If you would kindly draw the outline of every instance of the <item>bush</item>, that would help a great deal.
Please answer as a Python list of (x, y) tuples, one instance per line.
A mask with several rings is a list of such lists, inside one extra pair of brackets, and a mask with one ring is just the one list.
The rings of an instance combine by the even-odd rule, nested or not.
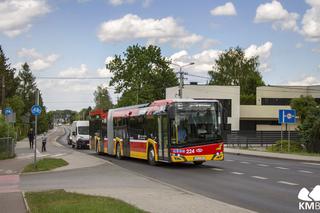
[[(277, 140), (275, 144), (269, 147), (268, 148), (267, 150), (271, 152), (288, 152), (288, 140), (282, 140), (282, 151), (281, 148), (281, 140)], [(290, 140), (290, 152), (301, 152), (305, 151), (304, 146), (303, 147), (302, 143)]]
[(9, 133), (9, 137), (13, 137), (14, 139), (15, 133), (14, 128), (10, 125), (7, 124), (9, 123), (6, 123), (3, 117), (3, 116), (0, 115), (0, 138), (7, 137), (8, 137), (8, 133)]

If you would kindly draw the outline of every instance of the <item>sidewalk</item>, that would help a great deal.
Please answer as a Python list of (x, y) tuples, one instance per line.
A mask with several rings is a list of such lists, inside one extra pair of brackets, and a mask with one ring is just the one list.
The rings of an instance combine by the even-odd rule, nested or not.
[(282, 159), (291, 160), (305, 161), (320, 162), (320, 156), (308, 156), (295, 154), (277, 153), (263, 151), (259, 151), (243, 149), (233, 148), (229, 148), (225, 147), (224, 149), (225, 153), (236, 154), (244, 155), (261, 157), (272, 158)]

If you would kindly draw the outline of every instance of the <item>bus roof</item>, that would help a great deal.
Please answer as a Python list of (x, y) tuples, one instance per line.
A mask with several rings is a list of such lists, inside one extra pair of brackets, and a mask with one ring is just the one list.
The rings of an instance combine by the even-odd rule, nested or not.
[(167, 106), (173, 103), (190, 103), (194, 102), (207, 103), (211, 103), (218, 102), (217, 100), (193, 99), (165, 99), (161, 100), (158, 100), (153, 102), (149, 104), (142, 104), (119, 108), (109, 110), (109, 113), (113, 115), (113, 117), (127, 117), (134, 116), (147, 115), (158, 114), (165, 111)]

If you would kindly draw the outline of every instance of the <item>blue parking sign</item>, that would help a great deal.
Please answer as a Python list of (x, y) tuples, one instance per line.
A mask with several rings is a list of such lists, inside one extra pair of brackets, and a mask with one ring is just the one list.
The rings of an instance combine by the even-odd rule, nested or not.
[(296, 110), (292, 109), (291, 110), (285, 109), (281, 109), (280, 111), (279, 109), (279, 114), (278, 123), (281, 124), (291, 124), (296, 123)]
[(36, 116), (39, 116), (41, 114), (42, 108), (38, 105), (33, 105), (31, 109), (32, 114)]
[(4, 112), (5, 116), (11, 115), (13, 112), (13, 110), (9, 107), (8, 107), (4, 109)]

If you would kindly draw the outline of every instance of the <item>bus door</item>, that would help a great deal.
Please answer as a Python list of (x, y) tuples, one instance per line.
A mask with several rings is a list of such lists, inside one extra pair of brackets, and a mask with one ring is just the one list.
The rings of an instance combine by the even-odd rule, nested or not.
[(130, 142), (128, 134), (128, 129), (127, 125), (124, 129), (123, 127), (123, 152), (124, 156), (129, 157), (130, 157)]
[(169, 161), (167, 160), (169, 160), (168, 139), (168, 119), (167, 115), (162, 115), (157, 118), (158, 120), (158, 128), (159, 146), (158, 152), (159, 160)]

